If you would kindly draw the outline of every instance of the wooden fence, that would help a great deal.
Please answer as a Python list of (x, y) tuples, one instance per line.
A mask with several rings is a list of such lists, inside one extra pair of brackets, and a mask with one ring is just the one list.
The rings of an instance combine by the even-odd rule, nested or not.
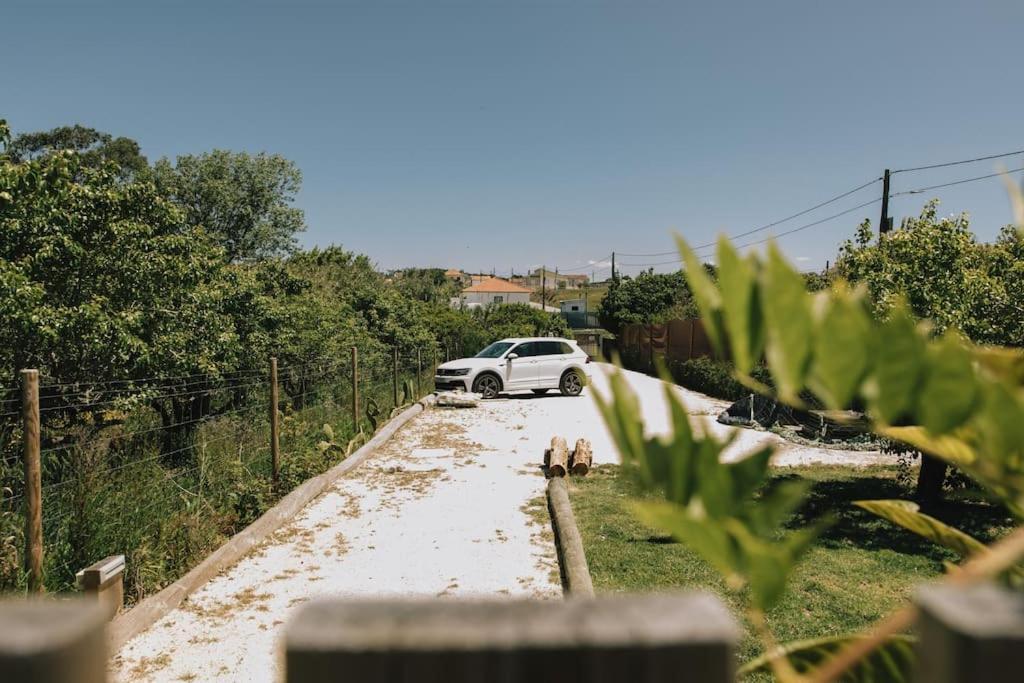
[(686, 319), (657, 324), (632, 324), (624, 326), (618, 338), (618, 351), (627, 367), (640, 370), (654, 370), (656, 358), (666, 361), (680, 362), (697, 358), (713, 357), (713, 351), (701, 319)]
[[(286, 626), (283, 657), (286, 682), (311, 683), (342, 680), (388, 683), (658, 683), (664, 682), (727, 683), (734, 681), (739, 630), (727, 608), (715, 596), (704, 593), (611, 596), (554, 601), (398, 599), (388, 600), (322, 599), (301, 607)], [(1017, 683), (1024, 668), (1024, 594), (988, 584), (965, 587), (931, 586), (918, 590), (914, 681), (921, 683)], [(105, 615), (96, 603), (65, 601), (0, 601), (0, 669), (4, 680), (44, 683), (101, 683), (107, 680), (107, 641), (104, 635)]]
[[(93, 488), (113, 487), (137, 466), (168, 465), (160, 488), (179, 477), (193, 476), (198, 470), (189, 460), (213, 441), (177, 440), (178, 431), (187, 430), (194, 434), (204, 425), (226, 418), (245, 423), (252, 440), (244, 467), (266, 477), (277, 497), (287, 492), (280, 479), (288, 456), (288, 444), (282, 434), (281, 416), (287, 411), (307, 410), (326, 400), (352, 418), (344, 442), (335, 445), (333, 434), (326, 447), (346, 452), (401, 405), (432, 390), (431, 378), (439, 358), (435, 347), (400, 351), (396, 349), (370, 366), (354, 347), (345, 357), (279, 367), (277, 358), (269, 358), (265, 370), (219, 377), (199, 376), (103, 382), (92, 385), (41, 379), (37, 369), (22, 370), (20, 387), (3, 393), (19, 397), (4, 399), (6, 423), (0, 431), (17, 436), (22, 464), (19, 480), (0, 482), (0, 513), (23, 516), (24, 544), (20, 559), (29, 593), (41, 593), (49, 582), (52, 588), (74, 586), (76, 570), (111, 553), (127, 553), (131, 548), (107, 548), (100, 557), (83, 558), (80, 565), (47, 562), (47, 545), (71, 546), (79, 535), (68, 530), (87, 526), (90, 511), (87, 499), (104, 499)], [(150, 523), (160, 519), (154, 507), (165, 497), (158, 490), (134, 507), (152, 513)], [(117, 460), (87, 460), (81, 455), (96, 450), (117, 450)], [(131, 413), (151, 412), (151, 424), (127, 427)], [(61, 572), (57, 580), (47, 582), (47, 568)], [(112, 413), (122, 415), (108, 427), (103, 416)], [(74, 431), (75, 419), (91, 428)], [(231, 433), (214, 441), (236, 438)], [(78, 461), (92, 463), (87, 467), (75, 465)], [(121, 516), (124, 524), (136, 523)]]

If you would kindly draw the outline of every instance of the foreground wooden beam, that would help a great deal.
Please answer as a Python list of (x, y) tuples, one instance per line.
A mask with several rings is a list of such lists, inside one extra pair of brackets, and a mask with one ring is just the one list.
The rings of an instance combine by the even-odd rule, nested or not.
[(548, 481), (547, 492), (548, 507), (553, 529), (563, 590), (566, 596), (593, 598), (595, 594), (586, 558), (582, 540), (573, 512), (568, 494), (568, 486), (564, 478), (553, 478)]
[(919, 639), (915, 680), (921, 683), (967, 683), (971, 682), (1008, 683), (1020, 681), (1024, 671), (1024, 595), (990, 584), (965, 587), (934, 585), (919, 589), (915, 601), (919, 609), (917, 628)]
[(592, 465), (592, 447), (590, 441), (582, 438), (577, 440), (571, 459), (571, 474), (579, 476), (585, 476), (589, 471)]
[(717, 683), (733, 681), (734, 647), (738, 632), (726, 607), (710, 594), (692, 593), (603, 597), (595, 600), (539, 601), (453, 601), (426, 599), (367, 601), (332, 599), (314, 602), (301, 609), (286, 629), (286, 681), (309, 683), (343, 680), (382, 683), (488, 683), (496, 680), (505, 683), (658, 683), (683, 680)]
[(568, 466), (569, 456), (567, 443), (565, 438), (560, 436), (553, 436), (548, 454), (548, 460), (547, 464), (549, 476), (556, 477), (564, 477), (568, 470)]
[(80, 600), (12, 600), (0, 600), (0, 680), (23, 683), (104, 683), (107, 672), (107, 654), (105, 629), (107, 617), (103, 608), (94, 601)]

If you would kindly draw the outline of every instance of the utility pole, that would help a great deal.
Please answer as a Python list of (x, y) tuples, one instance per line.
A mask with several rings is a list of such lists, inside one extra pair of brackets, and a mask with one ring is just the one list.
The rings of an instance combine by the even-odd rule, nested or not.
[(546, 265), (542, 265), (542, 311), (546, 311)]
[(881, 214), (879, 226), (879, 235), (889, 232), (892, 226), (892, 221), (888, 214), (888, 206), (890, 190), (890, 169), (885, 169), (883, 177), (883, 192), (881, 208)]
[(613, 284), (616, 280), (615, 256), (615, 253), (613, 250), (611, 258), (611, 277)]

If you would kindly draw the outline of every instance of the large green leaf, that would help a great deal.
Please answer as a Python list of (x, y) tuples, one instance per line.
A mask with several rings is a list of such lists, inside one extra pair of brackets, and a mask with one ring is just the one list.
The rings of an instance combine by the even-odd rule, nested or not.
[(917, 504), (909, 501), (901, 500), (860, 500), (853, 504), (931, 541), (953, 550), (965, 558), (973, 554), (986, 551), (986, 546), (969, 535), (929, 515), (920, 512)]
[(919, 387), (924, 368), (925, 343), (905, 307), (899, 306), (890, 314), (889, 318), (875, 328), (868, 340), (873, 366), (863, 392), (869, 401), (874, 418), (884, 423), (893, 424), (901, 420), (914, 405), (914, 399)]
[(850, 292), (845, 286), (836, 286), (831, 293), (832, 297), (822, 296), (822, 313), (818, 316), (814, 341), (814, 354), (812, 370), (809, 382), (815, 393), (833, 409), (846, 409), (857, 391), (869, 365), (869, 350), (866, 342), (870, 335), (870, 321), (861, 295)]
[(963, 424), (973, 413), (978, 402), (979, 393), (971, 358), (960, 339), (950, 334), (928, 349), (928, 367), (922, 388), (917, 397), (917, 413), (921, 419), (921, 424), (933, 434), (939, 435), (944, 434)]
[(755, 262), (749, 259), (742, 259), (723, 235), (718, 244), (718, 275), (724, 314), (724, 321), (729, 334), (729, 346), (734, 363), (738, 372), (746, 374), (750, 372), (761, 353), (763, 345), (760, 302), (757, 296)]
[(761, 305), (764, 312), (766, 332), (766, 351), (769, 367), (783, 401), (793, 404), (798, 402), (810, 358), (813, 332), (810, 305), (803, 278), (786, 261), (773, 243), (769, 248), (768, 258), (763, 271), (761, 294)]
[(723, 525), (700, 518), (699, 510), (688, 509), (676, 504), (665, 501), (653, 500), (632, 501), (630, 508), (637, 519), (642, 523), (652, 528), (667, 534), (690, 547), (719, 571), (725, 578), (730, 579), (736, 575), (738, 563), (733, 543)]
[[(912, 636), (897, 635), (891, 637), (869, 655), (861, 660), (840, 679), (844, 683), (903, 683), (910, 681), (915, 662), (914, 645), (916, 641)], [(760, 672), (770, 672), (771, 660), (784, 655), (798, 673), (804, 674), (812, 671), (849, 644), (858, 640), (863, 636), (836, 636), (796, 641), (780, 646), (779, 651), (761, 656), (744, 664), (737, 673), (741, 677)]]
[(676, 239), (679, 250), (684, 262), (687, 281), (700, 311), (706, 334), (717, 354), (721, 357), (726, 357), (725, 339), (722, 321), (722, 302), (720, 292), (707, 273), (702, 264), (686, 241), (677, 235)]

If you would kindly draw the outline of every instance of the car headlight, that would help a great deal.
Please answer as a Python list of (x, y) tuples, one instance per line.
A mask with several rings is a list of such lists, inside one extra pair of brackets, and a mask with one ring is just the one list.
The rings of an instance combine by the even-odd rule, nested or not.
[(449, 374), (453, 376), (464, 376), (469, 374), (470, 370), (469, 368), (461, 368), (449, 370)]

